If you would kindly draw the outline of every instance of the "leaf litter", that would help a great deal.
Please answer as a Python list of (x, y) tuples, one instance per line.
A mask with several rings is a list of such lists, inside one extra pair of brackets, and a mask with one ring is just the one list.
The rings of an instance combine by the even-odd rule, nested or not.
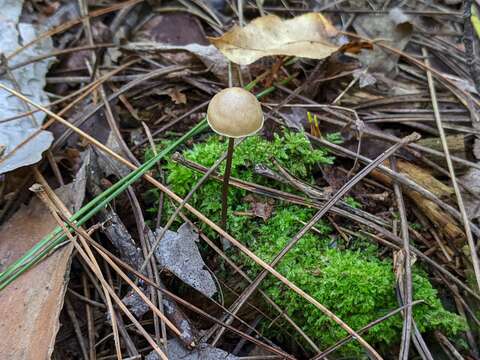
[[(0, 71), (3, 75), (0, 82), (9, 87), (18, 89), (35, 102), (42, 104), (48, 103), (48, 97), (44, 90), (46, 83), (46, 75), (55, 58), (49, 58), (32, 63), (11, 71), (9, 74), (5, 74), (5, 66), (11, 67), (29, 60), (38, 56), (47, 54), (53, 51), (53, 45), (51, 39), (46, 39), (29, 48), (20, 55), (11, 60), (7, 60), (9, 54), (21, 46), (35, 39), (42, 28), (20, 21), (20, 15), (22, 11), (23, 1), (15, 1), (1, 0), (0, 5), (2, 12), (0, 26), (0, 32), (2, 36), (2, 41), (0, 45), (0, 53), (3, 57)], [(45, 115), (39, 111), (30, 116), (26, 116), (5, 122), (0, 123), (0, 144), (3, 149), (3, 160), (0, 164), (0, 175), (20, 167), (33, 164), (41, 160), (43, 152), (49, 148), (53, 140), (52, 134), (48, 131), (43, 130), (23, 147), (13, 153), (10, 153), (30, 135), (37, 131), (43, 122)], [(19, 99), (3, 90), (0, 90), (0, 101), (3, 105), (0, 111), (0, 119), (7, 119), (32, 109)]]

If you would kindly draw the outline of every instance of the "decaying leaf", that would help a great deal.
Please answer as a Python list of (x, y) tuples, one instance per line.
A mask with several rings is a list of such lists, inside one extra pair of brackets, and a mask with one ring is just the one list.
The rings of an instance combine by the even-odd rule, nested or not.
[(225, 78), (228, 66), (224, 56), (212, 45), (189, 44), (187, 45), (173, 45), (148, 41), (150, 42), (130, 42), (120, 47), (123, 49), (137, 51), (155, 52), (158, 51), (166, 52), (177, 51), (186, 51), (193, 54), (216, 76), (221, 79)]
[[(3, 157), (0, 161), (0, 173), (8, 172), (20, 167), (36, 163), (41, 160), (42, 152), (48, 149), (53, 140), (52, 134), (47, 131), (40, 132), (37, 136), (13, 153), (9, 154), (13, 149), (38, 129), (45, 117), (44, 113), (38, 112), (30, 116), (21, 118), (6, 122), (0, 123), (0, 145), (5, 147)], [(37, 35), (37, 29), (31, 24), (19, 22), (23, 1), (10, 1), (0, 0), (0, 6), (2, 10), (0, 21), (0, 32), (2, 40), (0, 44), (0, 53), (7, 56), (23, 45), (33, 40)], [(48, 98), (43, 89), (46, 83), (45, 76), (53, 59), (49, 58), (26, 65), (9, 72), (0, 71), (0, 82), (9, 88), (18, 89), (29, 98), (37, 103), (44, 104), (48, 103)], [(0, 90), (0, 102), (2, 106), (0, 110), (0, 119), (10, 118), (20, 113), (31, 110), (31, 107), (6, 91)], [(51, 39), (45, 39), (23, 51), (8, 62), (9, 67), (22, 63), (34, 57), (50, 53), (53, 49)]]
[(236, 26), (220, 37), (216, 38), (209, 37), (210, 42), (214, 45), (232, 62), (242, 65), (248, 65), (265, 56), (280, 55), (288, 55), (316, 59), (324, 59), (339, 49), (337, 45), (333, 44), (330, 39), (337, 35), (337, 30), (321, 13), (309, 13), (288, 20), (284, 20), (274, 15), (268, 15), (256, 19), (243, 28)]
[[(189, 350), (182, 346), (182, 345), (177, 339), (173, 338), (168, 341), (168, 358), (171, 360), (202, 360), (206, 359), (211, 360), (236, 360), (240, 358), (229, 353), (219, 348), (213, 347), (207, 344), (201, 344), (193, 350)], [(156, 353), (152, 351), (149, 355), (145, 356), (147, 360), (155, 360), (160, 359)]]
[(175, 87), (170, 89), (167, 92), (172, 101), (174, 101), (175, 104), (186, 104), (187, 102), (187, 98), (185, 94), (179, 89)]
[(247, 195), (244, 200), (250, 203), (251, 209), (252, 212), (254, 216), (261, 218), (265, 221), (267, 221), (271, 216), (273, 212), (274, 207), (273, 206), (273, 202), (271, 201), (262, 201), (258, 199), (251, 195)]
[[(205, 265), (197, 247), (198, 235), (191, 227), (188, 223), (184, 223), (176, 232), (168, 230), (163, 237), (155, 252), (155, 256), (160, 264), (183, 281), (210, 298), (217, 292), (216, 287), (212, 277), (209, 271), (204, 269)], [(158, 234), (161, 229), (156, 229)]]
[[(60, 325), (58, 319), (63, 303), (64, 295), (68, 281), (68, 275), (72, 245), (68, 244), (51, 255), (21, 276), (14, 282), (0, 292), (0, 347), (2, 351), (1, 358), (33, 360), (38, 359), (49, 359), (53, 350), (56, 335)], [(0, 229), (0, 272), (22, 255), (43, 237), (53, 230), (57, 223), (39, 199), (34, 198), (29, 205), (23, 207), (5, 224)], [(76, 181), (57, 190), (57, 194), (72, 211), (77, 211), (83, 202), (85, 191), (85, 169), (83, 166)]]
[[(399, 8), (394, 8), (387, 14), (380, 14), (374, 15), (370, 14), (357, 16), (353, 23), (353, 25), (358, 34), (372, 39), (376, 39), (380, 38), (394, 45), (396, 49), (402, 50), (406, 47), (413, 33), (413, 26), (410, 17), (406, 15)], [(374, 45), (374, 51), (363, 51), (359, 57), (363, 65), (373, 72), (381, 72), (388, 73), (394, 70), (398, 60), (398, 55), (388, 53)]]
[(470, 192), (480, 196), (480, 170), (471, 168), (466, 174), (461, 177), (462, 182), (467, 186), (470, 191), (463, 191), (462, 195), (464, 200), (466, 210), (469, 217), (472, 221), (478, 220), (480, 217), (480, 204), (477, 197), (473, 196)]

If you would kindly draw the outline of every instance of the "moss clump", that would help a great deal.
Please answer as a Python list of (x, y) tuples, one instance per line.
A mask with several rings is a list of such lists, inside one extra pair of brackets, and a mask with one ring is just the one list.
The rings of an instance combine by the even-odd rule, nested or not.
[[(295, 254), (287, 255), (284, 261), (278, 266), (278, 270), (328, 308), (353, 328), (358, 329), (383, 316), (398, 306), (395, 296), (395, 281), (391, 262), (379, 260), (375, 258), (367, 258), (357, 251), (330, 249), (320, 249), (308, 240), (304, 243), (300, 243)], [(298, 322), (305, 332), (324, 346), (331, 345), (348, 334), (320, 312), (294, 293), (282, 290), (272, 278), (265, 283), (266, 290), (288, 314)], [(445, 310), (437, 296), (437, 292), (426, 278), (417, 268), (413, 275), (414, 300), (425, 300), (426, 305), (417, 305), (414, 309), (414, 318), (421, 332), (436, 329), (441, 330), (453, 335), (464, 327), (458, 316)], [(402, 319), (400, 315), (396, 315), (370, 329), (364, 336), (367, 341), (383, 349), (390, 344), (399, 342), (402, 326)], [(353, 342), (341, 348), (343, 355), (361, 355), (362, 349)], [(308, 260), (302, 254), (308, 254)], [(267, 255), (274, 256), (273, 252)]]
[[(395, 282), (391, 261), (378, 259), (376, 246), (360, 239), (354, 242), (349, 249), (344, 249), (330, 234), (332, 230), (326, 223), (320, 222), (316, 225), (321, 235), (310, 232), (288, 253), (277, 267), (278, 271), (330, 309), (354, 329), (358, 329), (398, 307), (395, 294)], [(255, 164), (271, 165), (272, 156), (292, 173), (310, 182), (312, 169), (317, 163), (332, 164), (333, 158), (323, 149), (312, 150), (308, 141), (303, 134), (286, 132), (281, 137), (277, 135), (271, 143), (258, 136), (251, 137), (237, 147), (233, 161), (232, 176), (262, 184), (278, 187), (288, 191), (294, 191), (285, 186), (255, 175), (252, 169)], [(239, 216), (234, 213), (249, 211), (250, 205), (244, 198), (247, 192), (230, 187), (228, 227), (230, 233), (266, 261), (271, 261), (283, 248), (302, 226), (301, 221), (307, 221), (314, 215), (314, 210), (294, 205), (276, 203), (272, 217), (266, 221), (245, 216)], [(270, 277), (263, 282), (263, 287), (274, 299), (322, 349), (331, 345), (347, 334), (338, 325), (334, 324), (319, 311), (294, 293), (284, 288), (274, 278)], [(427, 303), (414, 307), (414, 317), (421, 332), (433, 329), (440, 329), (451, 335), (464, 328), (460, 318), (444, 309), (425, 273), (416, 267), (413, 277), (415, 299), (422, 299)], [(220, 182), (208, 181), (193, 197), (190, 203), (214, 221), (218, 221), (220, 216)], [(208, 167), (226, 150), (226, 143), (213, 135), (203, 143), (196, 144), (193, 148), (185, 150), (183, 154), (186, 158)], [(365, 336), (368, 341), (379, 347), (398, 342), (401, 336), (402, 318), (398, 315), (372, 328)], [(180, 195), (186, 195), (202, 175), (170, 161), (167, 165), (169, 186)], [(241, 261), (254, 276), (260, 269), (248, 259), (238, 254), (232, 254), (237, 261)], [(361, 349), (356, 343), (351, 343), (340, 350), (345, 355), (359, 356)], [(273, 333), (276, 337), (282, 334)]]

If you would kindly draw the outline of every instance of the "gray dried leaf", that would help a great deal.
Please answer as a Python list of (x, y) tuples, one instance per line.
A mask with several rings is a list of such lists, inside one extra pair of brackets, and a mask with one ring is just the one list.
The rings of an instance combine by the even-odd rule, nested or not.
[[(125, 177), (129, 174), (131, 170), (124, 164), (117, 160), (110, 157), (106, 155), (102, 152), (98, 151), (98, 163), (100, 167), (103, 171), (105, 176), (114, 175)], [(115, 135), (110, 131), (105, 145), (116, 153), (119, 154), (123, 154), (123, 151)]]
[[(0, 164), (0, 173), (4, 173), (23, 166), (34, 164), (40, 160), (44, 151), (49, 148), (53, 140), (52, 134), (47, 131), (42, 131), (34, 138), (9, 156), (9, 153), (40, 127), (45, 117), (44, 113), (38, 112), (31, 116), (0, 123), (0, 145), (5, 147), (4, 154), (5, 158)], [(2, 40), (0, 44), (0, 53), (7, 55), (36, 38), (39, 32), (37, 28), (30, 24), (18, 22), (22, 9), (23, 1), (0, 0), (0, 7), (2, 11), (0, 26), (0, 32)], [(50, 58), (21, 67), (11, 72), (16, 81), (13, 81), (6, 72), (0, 78), (2, 84), (13, 89), (18, 85), (20, 92), (36, 103), (41, 104), (48, 104), (48, 98), (43, 89), (46, 83), (45, 76), (54, 59)], [(0, 102), (2, 106), (0, 110), (0, 119), (9, 118), (23, 112), (31, 110), (30, 106), (4, 90), (0, 90)], [(34, 57), (50, 53), (53, 49), (51, 38), (47, 38), (26, 49), (8, 62), (9, 67), (24, 62)]]
[[(160, 265), (174, 274), (183, 281), (191, 286), (206, 296), (211, 297), (216, 293), (216, 288), (214, 280), (208, 270), (205, 270), (205, 264), (197, 247), (198, 235), (187, 222), (180, 226), (177, 232), (167, 230), (160, 242), (155, 252), (155, 255)], [(159, 227), (156, 232), (157, 234), (162, 230)]]
[(357, 79), (359, 83), (359, 87), (362, 88), (373, 85), (376, 83), (376, 79), (372, 73), (368, 72), (368, 69), (359, 69), (354, 71), (353, 76)]
[[(402, 51), (410, 40), (413, 30), (410, 18), (404, 14), (401, 10), (396, 8), (391, 10), (389, 14), (380, 14), (374, 15), (370, 14), (357, 16), (353, 23), (354, 28), (359, 35), (373, 39), (381, 38), (386, 40), (387, 44), (394, 44), (394, 47)], [(368, 68), (373, 72), (381, 72), (388, 73), (394, 70), (398, 60), (398, 56), (386, 52), (380, 48), (374, 45), (374, 50), (363, 50), (360, 55), (359, 58), (363, 65)]]
[[(182, 346), (182, 344), (176, 339), (174, 338), (168, 341), (168, 358), (171, 360), (234, 360), (240, 359), (240, 358), (218, 348), (213, 347), (207, 344), (201, 344), (193, 350), (189, 350)], [(158, 355), (154, 352), (152, 352), (146, 356), (146, 360), (155, 360), (159, 359)]]
[[(464, 190), (462, 194), (466, 211), (470, 220), (475, 221), (480, 219), (480, 203), (477, 198), (468, 192)], [(465, 185), (469, 188), (469, 190), (478, 195), (480, 195), (480, 170), (471, 168), (466, 174), (461, 177), (461, 179)]]
[(284, 115), (283, 118), (285, 122), (285, 125), (289, 128), (300, 131), (303, 131), (307, 123), (307, 110), (303, 108), (293, 108), (281, 113)]
[(191, 53), (197, 57), (206, 67), (210, 68), (210, 70), (218, 79), (224, 79), (227, 74), (228, 65), (227, 60), (215, 46), (211, 45), (202, 45), (193, 43), (186, 45), (173, 45), (156, 42), (129, 42), (121, 47), (128, 50), (145, 51), (186, 51)]
[[(130, 290), (127, 295), (122, 298), (122, 301), (137, 318), (140, 318), (146, 313), (150, 310), (150, 306), (142, 299), (138, 293), (133, 290)], [(145, 289), (141, 289), (144, 291), (145, 293)]]

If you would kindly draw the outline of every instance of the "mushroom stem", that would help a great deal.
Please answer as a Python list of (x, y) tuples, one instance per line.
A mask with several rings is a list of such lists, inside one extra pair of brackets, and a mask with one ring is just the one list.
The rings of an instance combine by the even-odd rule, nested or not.
[(232, 160), (234, 149), (234, 140), (236, 139), (230, 137), (228, 141), (228, 147), (226, 161), (226, 165), (224, 175), (222, 190), (222, 200), (221, 221), (220, 225), (222, 229), (226, 230), (227, 214), (227, 208), (228, 194), (229, 182), (231, 171)]

